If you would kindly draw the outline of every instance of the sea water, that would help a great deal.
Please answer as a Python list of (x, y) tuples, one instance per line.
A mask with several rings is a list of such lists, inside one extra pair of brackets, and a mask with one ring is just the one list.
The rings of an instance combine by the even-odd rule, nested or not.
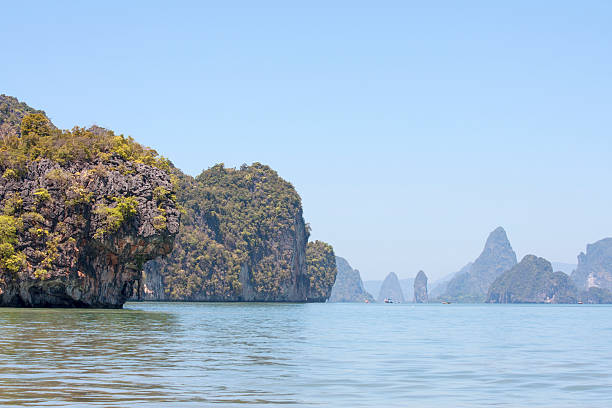
[(123, 310), (49, 309), (0, 309), (0, 405), (28, 406), (181, 407), (221, 406), (372, 407), (612, 407), (612, 306), (570, 305), (312, 304), (182, 303), (128, 303)]

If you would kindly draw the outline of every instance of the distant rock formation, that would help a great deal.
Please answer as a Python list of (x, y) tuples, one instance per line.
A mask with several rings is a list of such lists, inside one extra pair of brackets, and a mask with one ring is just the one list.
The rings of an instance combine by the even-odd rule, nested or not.
[(428, 303), (427, 282), (427, 276), (421, 269), (418, 273), (414, 281), (414, 303)]
[(579, 301), (580, 301), (586, 304), (612, 304), (612, 293), (606, 289), (594, 287), (590, 287), (587, 291), (581, 292), (579, 295)]
[(446, 292), (441, 298), (460, 302), (481, 302), (485, 300), (490, 286), (497, 277), (517, 264), (516, 255), (511, 246), (505, 231), (501, 226), (490, 233), (483, 250), (481, 254), (474, 262), (469, 271), (458, 275), (449, 282)]
[(401, 289), (405, 299), (408, 301), (413, 299), (414, 297), (414, 278), (405, 278), (399, 280)]
[(331, 302), (374, 302), (375, 300), (371, 294), (366, 291), (362, 282), (359, 271), (352, 268), (345, 258), (336, 256), (336, 261), (337, 271), (336, 280), (332, 288), (331, 295), (328, 301)]
[(439, 297), (445, 293), (447, 289), (449, 283), (454, 277), (468, 272), (473, 264), (474, 263), (470, 262), (458, 271), (448, 274), (434, 282), (430, 285), (429, 294), (429, 299), (435, 299)]
[[(413, 299), (414, 295), (414, 278), (406, 278), (402, 279), (399, 279), (400, 288), (401, 288), (404, 299)], [(366, 290), (370, 293), (378, 300), (383, 281), (381, 280), (368, 280), (364, 282), (364, 286)]]
[(488, 303), (577, 303), (577, 290), (569, 276), (562, 272), (554, 272), (550, 262), (534, 255), (527, 255), (513, 268), (505, 272), (494, 281), (489, 290), (486, 301)]
[(397, 276), (394, 272), (390, 272), (387, 276), (383, 282), (380, 291), (378, 299), (379, 302), (384, 302), (385, 299), (389, 299), (394, 302), (398, 302), (402, 303), (406, 301), (405, 300), (400, 284), (399, 280)]
[(586, 291), (593, 287), (600, 288), (612, 291), (612, 238), (606, 238), (591, 244), (587, 245), (587, 249), (586, 254), (582, 252), (578, 256), (578, 265), (575, 271), (570, 275), (580, 291)]

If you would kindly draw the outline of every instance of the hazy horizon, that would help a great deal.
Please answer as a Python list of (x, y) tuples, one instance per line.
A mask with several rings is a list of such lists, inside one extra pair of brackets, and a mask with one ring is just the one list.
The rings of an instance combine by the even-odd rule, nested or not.
[(88, 4), (14, 2), (3, 6), (4, 50), (8, 63), (0, 64), (0, 91), (45, 111), (59, 128), (96, 124), (127, 134), (172, 160), (176, 166), (192, 176), (220, 161), (231, 167), (254, 162), (266, 163), (294, 185), (302, 198), (305, 219), (312, 226), (312, 238), (328, 242), (367, 280), (383, 279), (391, 270), (405, 279), (424, 269), (431, 281), (458, 270), (479, 255), (491, 230), (502, 225), (519, 259), (532, 253), (552, 261), (573, 264), (588, 244), (612, 235), (611, 144), (612, 105), (611, 2), (593, 2), (586, 4), (553, 2), (497, 4), (480, 2), (426, 4), (407, 6), (402, 2), (384, 2), (370, 8), (359, 2), (338, 3), (332, 9), (323, 2), (309, 2), (309, 7), (289, 7), (280, 2), (263, 2), (252, 8), (247, 1), (228, 8), (222, 3), (181, 2), (179, 7), (157, 2)]

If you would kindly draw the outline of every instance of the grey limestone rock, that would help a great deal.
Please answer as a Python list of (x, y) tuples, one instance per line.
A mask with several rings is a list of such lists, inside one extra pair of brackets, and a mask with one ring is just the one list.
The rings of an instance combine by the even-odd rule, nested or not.
[(427, 280), (428, 280), (426, 275), (421, 269), (416, 276), (414, 282), (414, 303), (428, 303)]
[(380, 291), (377, 301), (382, 302), (386, 299), (391, 300), (394, 302), (399, 302), (403, 303), (405, 300), (398, 277), (394, 272), (390, 272), (387, 276), (383, 282)]
[[(158, 186), (171, 192), (172, 188), (169, 175), (158, 168), (145, 164), (128, 161), (115, 154), (107, 160), (81, 161), (70, 161), (63, 164), (45, 159), (29, 162), (24, 176), (17, 179), (6, 177), (0, 178), (0, 201), (7, 214), (17, 220), (15, 250), (25, 256), (24, 268), (16, 272), (0, 270), (0, 306), (68, 307), (97, 307), (120, 308), (132, 293), (133, 287), (139, 283), (142, 266), (146, 261), (170, 252), (179, 227), (179, 211), (171, 198), (154, 198), (154, 191)], [(108, 210), (119, 206), (118, 198), (135, 200), (135, 213), (130, 215), (113, 231), (108, 228)], [(164, 213), (165, 222), (157, 222), (160, 212)]]
[(440, 298), (461, 302), (481, 302), (485, 300), (490, 286), (497, 277), (517, 264), (516, 255), (511, 246), (505, 231), (501, 226), (490, 233), (483, 250), (479, 257), (476, 259), (467, 272), (459, 274), (452, 279), (448, 284), (446, 292)]
[(577, 290), (569, 276), (562, 272), (554, 272), (550, 262), (534, 255), (527, 255), (513, 268), (505, 272), (494, 281), (488, 293), (486, 303), (577, 303)]
[(374, 298), (365, 289), (358, 270), (352, 268), (344, 258), (336, 256), (337, 272), (336, 280), (332, 289), (331, 295), (328, 301), (331, 302), (374, 302)]

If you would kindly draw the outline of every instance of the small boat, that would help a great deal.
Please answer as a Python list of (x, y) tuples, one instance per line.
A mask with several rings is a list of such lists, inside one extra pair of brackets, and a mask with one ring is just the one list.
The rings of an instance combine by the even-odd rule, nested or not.
[(394, 303), (392, 299), (390, 298), (385, 298), (384, 301), (384, 303)]
[(583, 304), (583, 302), (581, 301), (576, 302), (579, 304)]
[(450, 302), (444, 301), (442, 301), (442, 304), (450, 304)]

